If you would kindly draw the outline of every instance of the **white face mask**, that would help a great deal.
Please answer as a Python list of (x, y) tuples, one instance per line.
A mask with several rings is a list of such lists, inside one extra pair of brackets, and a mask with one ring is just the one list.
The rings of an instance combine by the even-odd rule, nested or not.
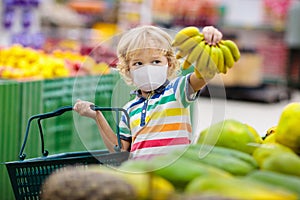
[(134, 84), (140, 89), (143, 91), (152, 91), (158, 88), (162, 85), (163, 85), (167, 78), (167, 75), (168, 65), (160, 66), (150, 65), (146, 65), (130, 71)]

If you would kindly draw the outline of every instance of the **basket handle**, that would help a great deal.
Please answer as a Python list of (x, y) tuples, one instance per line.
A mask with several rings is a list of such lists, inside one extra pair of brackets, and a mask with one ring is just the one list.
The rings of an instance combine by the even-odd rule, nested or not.
[[(42, 151), (43, 156), (48, 156), (49, 153), (45, 148), (43, 133), (41, 122), (41, 120), (61, 115), (67, 111), (71, 111), (73, 110), (73, 106), (64, 106), (54, 111), (35, 115), (31, 116), (28, 121), (27, 124), (24, 140), (19, 153), (19, 158), (20, 160), (24, 160), (26, 158), (26, 154), (23, 153), (25, 148), (29, 133), (30, 127), (31, 122), (35, 119), (37, 119), (38, 126), (40, 134), (41, 141)], [(100, 107), (92, 105), (91, 109), (95, 110), (104, 111), (113, 111), (117, 112), (116, 119), (118, 123), (119, 121), (119, 117), (118, 112), (122, 111), (123, 112), (124, 112), (127, 119), (128, 125), (129, 123), (129, 116), (127, 112), (127, 111), (122, 108), (110, 108)], [(117, 122), (117, 127), (118, 144), (115, 148), (116, 151), (120, 151), (121, 148), (121, 144), (119, 132), (119, 127)]]

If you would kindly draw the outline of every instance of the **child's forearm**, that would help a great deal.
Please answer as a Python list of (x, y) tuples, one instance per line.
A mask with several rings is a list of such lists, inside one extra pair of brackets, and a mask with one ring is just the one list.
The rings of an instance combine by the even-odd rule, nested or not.
[(100, 134), (102, 138), (104, 143), (109, 151), (110, 152), (115, 152), (114, 146), (115, 147), (118, 143), (118, 139), (114, 132), (111, 128), (107, 121), (100, 111), (96, 111), (96, 123), (100, 132)]

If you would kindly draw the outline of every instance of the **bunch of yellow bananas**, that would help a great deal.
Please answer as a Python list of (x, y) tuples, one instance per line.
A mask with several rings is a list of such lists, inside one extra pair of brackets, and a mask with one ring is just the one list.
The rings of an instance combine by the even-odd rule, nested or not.
[(185, 58), (182, 66), (183, 70), (188, 68), (194, 63), (194, 70), (198, 78), (205, 78), (209, 79), (213, 77), (217, 73), (226, 73), (228, 69), (232, 67), (236, 61), (238, 61), (240, 57), (240, 52), (237, 46), (233, 41), (229, 40), (222, 40), (215, 46), (207, 44), (204, 38), (203, 33), (200, 32), (198, 28), (193, 26), (189, 26), (181, 30), (176, 34), (174, 39), (172, 45), (178, 49), (176, 56), (177, 59), (181, 58)]

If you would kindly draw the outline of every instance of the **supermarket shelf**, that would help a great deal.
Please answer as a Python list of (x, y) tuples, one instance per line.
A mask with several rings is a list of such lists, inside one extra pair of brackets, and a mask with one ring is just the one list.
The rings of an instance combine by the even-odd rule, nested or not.
[[(213, 96), (217, 98), (224, 98), (234, 100), (249, 101), (253, 102), (268, 103), (274, 103), (279, 102), (283, 100), (289, 100), (291, 97), (291, 90), (288, 88), (284, 86), (275, 85), (267, 84), (262, 84), (262, 85), (255, 87), (244, 87), (236, 86), (226, 87), (224, 88), (219, 86), (211, 85), (206, 86), (206, 87), (201, 91), (200, 96), (206, 97), (210, 97), (211, 96), (209, 91), (213, 91)], [(225, 95), (224, 93), (225, 90)]]

